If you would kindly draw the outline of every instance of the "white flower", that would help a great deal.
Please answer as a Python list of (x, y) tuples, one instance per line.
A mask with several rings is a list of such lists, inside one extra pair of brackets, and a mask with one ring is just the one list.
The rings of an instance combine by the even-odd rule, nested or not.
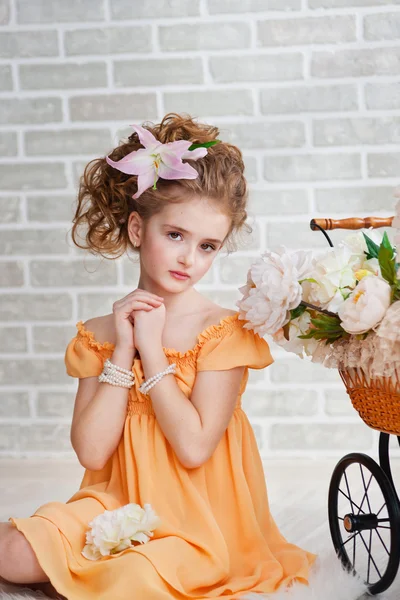
[(137, 504), (131, 503), (112, 511), (105, 510), (104, 512), (93, 519), (89, 524), (90, 529), (86, 533), (86, 544), (82, 552), (83, 556), (90, 560), (97, 560), (103, 556), (114, 554), (132, 546), (133, 540), (145, 544), (153, 535), (152, 531), (159, 523), (159, 519), (153, 510), (150, 504), (145, 504), (144, 509)]
[(316, 262), (315, 267), (309, 276), (316, 282), (308, 282), (307, 288), (308, 292), (304, 299), (309, 302), (332, 312), (336, 311), (340, 305), (344, 302), (344, 296), (350, 292), (355, 287), (357, 282), (353, 268), (357, 263), (357, 257), (354, 257), (353, 252), (347, 246), (339, 246), (328, 251), (320, 258)]
[(341, 320), (342, 327), (350, 334), (360, 334), (368, 331), (380, 323), (391, 303), (391, 287), (385, 280), (372, 276), (368, 276), (363, 278), (356, 288), (338, 311), (338, 315)]
[(276, 252), (265, 251), (251, 266), (247, 274), (247, 284), (239, 289), (244, 297), (235, 304), (239, 307), (240, 319), (248, 321), (243, 328), (252, 329), (261, 336), (267, 333), (273, 334), (289, 321), (290, 317), (289, 311), (295, 308), (300, 304), (302, 297), (302, 288), (298, 281), (307, 276), (312, 264), (312, 256), (310, 252), (299, 251), (295, 252), (288, 252), (284, 247), (280, 247)]
[(273, 337), (274, 342), (276, 343), (287, 351), (297, 354), (300, 358), (304, 358), (304, 352), (308, 355), (312, 355), (320, 342), (314, 338), (306, 339), (301, 339), (297, 336), (307, 334), (309, 330), (311, 322), (311, 314), (306, 310), (301, 316), (290, 321), (289, 328), (289, 340), (286, 339), (282, 329), (275, 333)]

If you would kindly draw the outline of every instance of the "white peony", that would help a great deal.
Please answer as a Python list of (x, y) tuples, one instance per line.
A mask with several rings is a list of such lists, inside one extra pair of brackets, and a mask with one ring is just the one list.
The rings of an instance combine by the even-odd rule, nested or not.
[(306, 355), (312, 355), (320, 342), (314, 338), (306, 339), (301, 339), (297, 336), (308, 334), (311, 322), (311, 314), (306, 310), (301, 316), (290, 321), (289, 328), (289, 340), (286, 339), (282, 328), (273, 335), (273, 341), (283, 348), (287, 351), (297, 354), (300, 358), (304, 358), (304, 351)]
[(299, 281), (307, 276), (312, 266), (312, 253), (303, 251), (289, 252), (282, 246), (276, 252), (266, 251), (251, 266), (247, 274), (247, 284), (239, 289), (243, 294), (243, 298), (235, 303), (239, 309), (239, 315), (242, 320), (248, 320), (243, 328), (252, 329), (260, 335), (273, 334), (289, 321), (290, 317), (289, 311), (295, 308), (300, 304), (302, 297), (302, 288)]
[(307, 282), (307, 294), (303, 297), (306, 301), (319, 307), (335, 313), (343, 303), (347, 294), (356, 286), (357, 281), (353, 267), (357, 266), (358, 262), (358, 257), (354, 255), (351, 249), (345, 246), (338, 246), (340, 247), (330, 249), (321, 257), (317, 260), (314, 268), (309, 277), (315, 281)]
[(356, 288), (338, 311), (338, 315), (341, 320), (342, 327), (350, 334), (360, 334), (368, 331), (380, 323), (391, 303), (391, 287), (385, 280), (372, 276), (368, 276), (363, 278)]
[(83, 556), (90, 560), (97, 560), (104, 556), (114, 554), (132, 546), (133, 540), (145, 544), (153, 535), (152, 531), (159, 523), (159, 519), (153, 510), (150, 504), (145, 504), (143, 509), (139, 504), (130, 503), (113, 511), (106, 510), (88, 523), (91, 529), (86, 532), (86, 544), (82, 552)]

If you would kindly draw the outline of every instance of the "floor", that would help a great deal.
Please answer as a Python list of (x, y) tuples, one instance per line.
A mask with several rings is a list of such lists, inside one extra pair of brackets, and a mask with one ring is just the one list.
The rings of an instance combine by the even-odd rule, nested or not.
[[(339, 458), (321, 460), (302, 459), (288, 460), (266, 460), (264, 464), (271, 511), (283, 535), (290, 541), (312, 552), (318, 553), (332, 547), (327, 515), (328, 490), (332, 473)], [(83, 472), (82, 467), (77, 463), (69, 461), (32, 460), (20, 461), (0, 459), (1, 502), (0, 511), (0, 521), (7, 521), (10, 516), (19, 517), (29, 517), (39, 505), (51, 501), (65, 502), (78, 488)], [(397, 600), (400, 596), (400, 571), (395, 581), (384, 595), (384, 600)], [(400, 459), (392, 459), (392, 468), (397, 489), (397, 480), (400, 484)]]

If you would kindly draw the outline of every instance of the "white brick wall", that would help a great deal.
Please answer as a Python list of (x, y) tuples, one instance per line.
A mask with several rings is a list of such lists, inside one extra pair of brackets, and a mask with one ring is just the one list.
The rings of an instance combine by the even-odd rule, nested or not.
[[(75, 333), (75, 322), (110, 312), (113, 301), (129, 292), (137, 282), (137, 267), (127, 260), (103, 261), (83, 253), (72, 245), (69, 234), (77, 181), (85, 164), (100, 153), (106, 153), (126, 134), (132, 121), (160, 119), (168, 111), (184, 111), (219, 125), (222, 138), (238, 144), (243, 150), (251, 189), (250, 216), (255, 232), (239, 252), (228, 259), (220, 258), (198, 288), (213, 300), (233, 309), (250, 262), (265, 248), (284, 242), (290, 247), (325, 248), (324, 236), (308, 229), (311, 216), (392, 215), (394, 204), (392, 190), (400, 181), (400, 8), (398, 0), (142, 0), (134, 3), (127, 0), (0, 0), (0, 456), (73, 455), (68, 436), (77, 381), (66, 376), (63, 360), (66, 345)], [(273, 347), (276, 363), (264, 372), (252, 371), (244, 401), (263, 456), (293, 456), (342, 455), (349, 450), (373, 450), (377, 435), (363, 424), (352, 408), (337, 373), (302, 361)], [(338, 241), (343, 233), (333, 232), (333, 241)]]

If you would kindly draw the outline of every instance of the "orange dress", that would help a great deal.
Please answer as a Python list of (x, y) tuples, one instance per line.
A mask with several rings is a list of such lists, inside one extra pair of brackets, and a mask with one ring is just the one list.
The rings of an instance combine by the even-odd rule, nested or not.
[[(168, 360), (177, 364), (175, 376), (180, 388), (189, 399), (197, 371), (230, 369), (236, 366), (245, 366), (237, 403), (228, 427), (210, 459), (198, 468), (188, 469), (182, 466), (157, 423), (149, 396), (142, 395), (138, 388), (145, 379), (140, 359), (134, 359), (135, 385), (130, 389), (126, 420), (119, 445), (102, 470), (97, 471), (85, 470), (79, 490), (65, 503), (50, 502), (39, 507), (31, 517), (9, 519), (27, 538), (50, 581), (57, 591), (69, 600), (176, 600), (219, 598), (238, 599), (249, 593), (270, 593), (297, 580), (307, 584), (310, 567), (317, 556), (287, 542), (280, 533), (270, 513), (263, 466), (252, 427), (241, 406), (241, 397), (248, 381), (248, 368), (261, 369), (273, 363), (267, 341), (251, 330), (245, 329), (238, 313), (223, 318), (218, 325), (212, 325), (199, 334), (197, 346), (184, 353), (168, 348), (163, 348)], [(88, 560), (81, 554), (89, 521), (105, 510), (112, 510), (129, 503), (150, 504), (162, 521), (149, 541), (96, 561)], [(81, 378), (100, 375), (105, 359), (112, 356), (114, 344), (96, 342), (93, 334), (79, 320), (76, 335), (68, 344), (65, 355), (66, 370), (70, 376)]]

